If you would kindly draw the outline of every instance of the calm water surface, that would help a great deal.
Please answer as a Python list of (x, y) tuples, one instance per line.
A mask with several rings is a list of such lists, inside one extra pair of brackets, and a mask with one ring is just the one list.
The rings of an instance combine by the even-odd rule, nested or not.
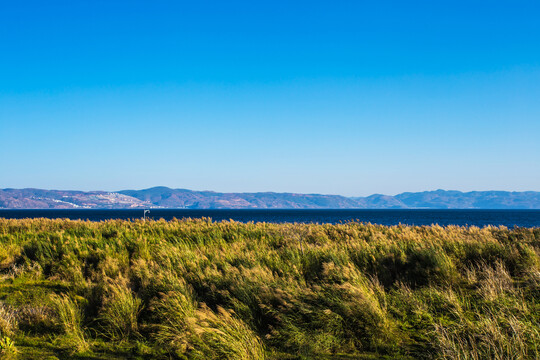
[[(446, 225), (473, 225), (481, 227), (489, 225), (513, 227), (540, 227), (540, 210), (412, 210), (341, 210), (269, 210), (265, 209), (217, 210), (167, 209), (151, 209), (148, 218), (170, 220), (174, 218), (195, 218), (208, 217), (215, 221), (227, 220), (231, 219), (242, 222), (304, 223), (336, 223), (352, 221), (365, 222), (386, 225), (406, 224), (411, 225), (429, 225), (433, 224)], [(41, 210), (0, 210), (0, 217), (7, 218), (63, 218), (99, 221), (111, 219), (137, 219), (142, 218), (143, 210), (101, 210), (97, 209)]]

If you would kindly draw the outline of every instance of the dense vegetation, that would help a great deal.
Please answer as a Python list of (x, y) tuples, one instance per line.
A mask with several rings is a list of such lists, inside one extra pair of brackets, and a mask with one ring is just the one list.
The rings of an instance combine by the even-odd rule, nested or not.
[(178, 359), (358, 359), (366, 358), (443, 359), (532, 359), (540, 357), (540, 229), (507, 228), (381, 226), (352, 223), (333, 225), (213, 223), (209, 220), (88, 222), (63, 220), (0, 220), (0, 351), (3, 357), (103, 359), (121, 358)]

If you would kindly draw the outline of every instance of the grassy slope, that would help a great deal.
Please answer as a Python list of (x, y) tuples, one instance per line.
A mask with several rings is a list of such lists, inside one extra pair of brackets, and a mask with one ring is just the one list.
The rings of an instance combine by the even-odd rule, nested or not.
[(540, 229), (433, 227), (391, 227), (357, 224), (330, 225), (213, 223), (205, 220), (131, 222), (111, 221), (97, 223), (65, 220), (0, 220), (0, 350), (4, 357), (98, 359), (128, 358), (169, 359), (307, 359), (436, 358), (459, 359), (523, 359), (540, 357)]

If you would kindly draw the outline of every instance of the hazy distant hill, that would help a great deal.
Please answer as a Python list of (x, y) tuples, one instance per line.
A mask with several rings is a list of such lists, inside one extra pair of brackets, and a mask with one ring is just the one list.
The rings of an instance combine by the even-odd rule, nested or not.
[(540, 209), (540, 192), (473, 191), (467, 192), (439, 190), (413, 193), (407, 192), (393, 196), (376, 194), (366, 197), (353, 198), (336, 195), (304, 194), (264, 192), (260, 193), (221, 193), (209, 191), (195, 191), (183, 189), (172, 189), (165, 187), (156, 187), (142, 190), (127, 190), (116, 192), (93, 191), (89, 192), (57, 190), (25, 189), (0, 189), (0, 208), (16, 209), (21, 208), (137, 208), (147, 208), (152, 207), (206, 209), (230, 208), (235, 209), (246, 208), (337, 209), (363, 208), (368, 209), (400, 209), (413, 208), (448, 209)]
[(540, 192), (535, 192), (531, 191), (525, 192), (489, 191), (479, 191), (467, 192), (440, 190), (412, 193), (414, 192), (407, 192), (392, 196), (381, 195), (377, 194), (366, 197), (354, 199), (360, 202), (367, 208), (418, 208), (441, 209), (540, 209)]
[(408, 207), (419, 208), (477, 208), (492, 209), (496, 208), (501, 209), (515, 209), (519, 208), (528, 209), (540, 208), (540, 192), (517, 192), (495, 191), (480, 191), (466, 192), (438, 190), (416, 193), (405, 192), (394, 197)]
[(207, 191), (194, 191), (182, 189), (172, 189), (165, 187), (155, 187), (150, 189), (140, 190), (130, 190), (120, 191), (121, 194), (127, 195), (161, 207), (184, 208), (287, 208), (296, 209), (339, 208), (355, 208), (362, 207), (358, 201), (353, 199), (337, 195), (304, 194), (264, 192), (262, 193), (222, 193)]
[(54, 209), (87, 208), (114, 208), (118, 209), (125, 208), (134, 208), (151, 206), (151, 204), (119, 193), (111, 192), (94, 191), (90, 192), (58, 190), (47, 190), (27, 188), (28, 189), (0, 189), (0, 208), (8, 208), (15, 209), (19, 208), (34, 209), (45, 209), (49, 208)]

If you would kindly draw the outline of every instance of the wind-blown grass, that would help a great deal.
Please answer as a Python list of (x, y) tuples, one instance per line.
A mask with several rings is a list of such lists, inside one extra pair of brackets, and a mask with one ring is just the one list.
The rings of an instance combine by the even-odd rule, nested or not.
[(93, 358), (212, 359), (410, 358), (415, 359), (540, 359), (540, 229), (492, 227), (387, 226), (353, 223), (335, 225), (214, 222), (208, 219), (163, 221), (131, 221), (113, 220), (101, 222), (38, 219), (30, 220), (0, 220), (0, 338), (8, 338), (20, 357), (55, 356), (61, 358), (88, 356)]

